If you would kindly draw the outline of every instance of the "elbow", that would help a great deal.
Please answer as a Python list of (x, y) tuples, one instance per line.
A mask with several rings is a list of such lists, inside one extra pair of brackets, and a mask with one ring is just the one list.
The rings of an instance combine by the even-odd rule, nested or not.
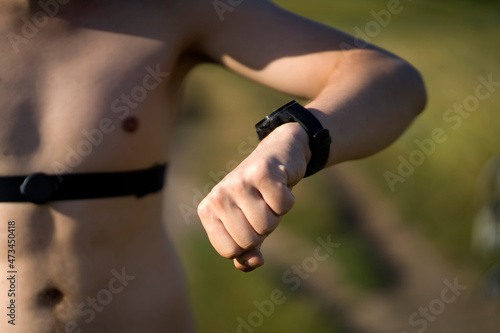
[(427, 103), (427, 94), (424, 81), (422, 75), (416, 68), (406, 61), (397, 59), (396, 74), (397, 78), (395, 83), (398, 85), (397, 89), (402, 99), (403, 107), (413, 118), (418, 116), (425, 108)]
[(388, 105), (409, 121), (413, 120), (425, 109), (427, 102), (427, 95), (424, 81), (422, 75), (415, 67), (405, 60), (389, 53), (373, 50), (365, 50), (361, 52), (353, 53), (352, 56), (355, 56), (356, 64), (363, 69), (363, 75), (370, 73), (367, 77), (369, 82), (377, 87), (384, 102), (391, 101)]

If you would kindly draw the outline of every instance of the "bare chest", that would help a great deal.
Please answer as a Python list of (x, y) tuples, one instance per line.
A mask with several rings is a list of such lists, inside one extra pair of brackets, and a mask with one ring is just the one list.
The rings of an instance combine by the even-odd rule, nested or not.
[[(0, 167), (0, 171), (7, 172), (15, 165), (37, 164), (42, 169), (53, 169), (54, 160), (67, 166), (70, 172), (78, 166), (68, 165), (68, 154), (79, 154), (79, 165), (85, 170), (85, 163), (89, 163), (89, 168), (103, 168), (113, 160), (122, 164), (136, 159), (156, 160), (161, 159), (174, 116), (175, 92), (178, 83), (173, 81), (184, 43), (183, 36), (175, 22), (169, 22), (168, 18), (160, 25), (154, 15), (145, 9), (143, 18), (139, 10), (134, 16), (129, 9), (114, 15), (115, 19), (106, 18), (103, 13), (98, 13), (90, 19), (79, 19), (67, 20), (56, 17), (49, 19), (45, 25), (36, 26), (36, 20), (25, 20), (10, 30), (3, 29), (7, 37), (0, 42), (0, 152), (4, 162)], [(124, 151), (136, 151), (128, 157)]]

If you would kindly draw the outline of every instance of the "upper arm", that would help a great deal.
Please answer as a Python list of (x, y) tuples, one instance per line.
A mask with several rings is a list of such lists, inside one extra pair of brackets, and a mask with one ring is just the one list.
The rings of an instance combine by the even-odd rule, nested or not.
[[(307, 98), (314, 98), (326, 84), (335, 68), (349, 61), (348, 53), (353, 52), (346, 45), (354, 46), (353, 37), (335, 29), (289, 12), (266, 0), (248, 0), (232, 1), (241, 4), (226, 11), (217, 13), (214, 1), (201, 0), (206, 9), (198, 23), (197, 33), (196, 50), (213, 61), (221, 64), (233, 71), (255, 81), (292, 95)], [(365, 52), (387, 55), (390, 54), (371, 45), (366, 45)]]

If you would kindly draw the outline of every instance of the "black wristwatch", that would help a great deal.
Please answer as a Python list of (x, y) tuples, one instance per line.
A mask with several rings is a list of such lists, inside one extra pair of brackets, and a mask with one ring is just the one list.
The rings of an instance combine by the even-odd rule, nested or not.
[(259, 139), (262, 140), (276, 128), (286, 123), (293, 122), (299, 123), (305, 130), (309, 137), (309, 145), (311, 152), (311, 158), (308, 164), (304, 178), (310, 176), (323, 169), (328, 159), (331, 140), (328, 129), (323, 128), (321, 124), (313, 114), (294, 100), (293, 100), (270, 114), (255, 125)]

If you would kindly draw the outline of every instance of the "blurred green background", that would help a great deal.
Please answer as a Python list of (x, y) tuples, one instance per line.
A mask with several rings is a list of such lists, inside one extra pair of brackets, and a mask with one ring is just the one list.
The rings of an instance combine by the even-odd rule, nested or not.
[[(423, 326), (410, 325), (408, 317), (421, 306), (427, 306), (443, 287), (442, 280), (456, 278), (469, 284), (468, 292), (460, 304), (450, 304), (444, 315), (424, 329), (429, 332), (436, 328), (468, 327), (454, 322), (468, 303), (485, 306), (476, 320), (483, 322), (493, 319), (481, 332), (499, 332), (500, 328), (493, 322), (497, 308), (482, 293), (484, 278), (500, 255), (471, 250), (471, 234), (476, 213), (482, 203), (478, 177), (489, 158), (500, 152), (500, 87), (455, 129), (443, 119), (444, 112), (474, 93), (480, 76), (500, 82), (500, 5), (495, 1), (413, 1), (401, 1), (404, 9), (370, 41), (405, 58), (421, 71), (426, 83), (429, 99), (427, 108), (398, 141), (379, 154), (363, 160), (345, 163), (344, 170), (352, 170), (364, 180), (356, 191), (388, 205), (390, 211), (398, 216), (396, 223), (416, 246), (412, 256), (420, 257), (423, 276), (436, 275), (435, 279), (419, 285), (405, 269), (404, 251), (399, 255), (383, 252), (385, 242), (370, 233), (376, 225), (354, 223), (368, 218), (358, 216), (357, 209), (364, 206), (355, 194), (347, 195), (342, 192), (355, 184), (335, 175), (335, 167), (300, 184), (294, 191), (297, 199), (296, 205), (283, 221), (275, 240), (271, 235), (268, 252), (274, 253), (262, 268), (249, 274), (238, 272), (230, 261), (220, 258), (212, 248), (193, 210), (196, 202), (214, 184), (213, 173), (222, 175), (244, 158), (255, 137), (253, 124), (291, 98), (236, 76), (216, 66), (204, 65), (194, 70), (187, 80), (171, 176), (168, 208), (169, 226), (185, 265), (200, 332), (403, 332), (415, 332)], [(346, 1), (316, 0), (306, 1), (275, 1), (287, 9), (350, 33), (374, 19), (370, 12), (387, 8), (387, 1), (367, 0)], [(442, 128), (448, 138), (403, 182), (396, 184), (392, 192), (384, 176), (385, 171), (397, 172), (399, 155), (407, 159), (417, 147), (413, 141), (428, 139), (435, 128)], [(282, 278), (285, 272), (312, 255), (319, 236), (325, 239), (328, 235), (341, 246), (325, 261), (320, 263), (295, 292)], [(282, 290), (287, 301), (274, 307), (271, 316), (251, 314), (258, 310), (254, 302), (269, 300), (274, 289)], [(403, 309), (401, 313), (373, 320), (378, 308)], [(428, 295), (411, 304), (410, 294)], [(242, 328), (240, 318), (246, 322), (253, 320), (257, 325)]]

